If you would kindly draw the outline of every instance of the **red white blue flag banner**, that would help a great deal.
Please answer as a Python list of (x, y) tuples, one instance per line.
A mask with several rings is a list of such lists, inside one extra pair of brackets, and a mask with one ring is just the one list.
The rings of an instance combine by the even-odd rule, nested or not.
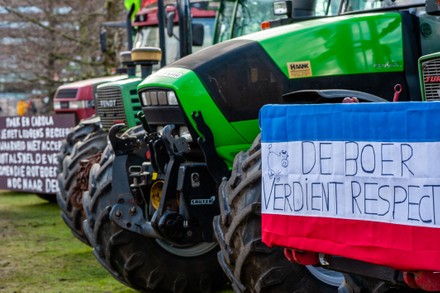
[(319, 105), (266, 105), (260, 112), (260, 121), (262, 144), (262, 236), (264, 242), (271, 246), (276, 245), (346, 257), (407, 270), (440, 270), (440, 103), (399, 102), (395, 103), (327, 104)]

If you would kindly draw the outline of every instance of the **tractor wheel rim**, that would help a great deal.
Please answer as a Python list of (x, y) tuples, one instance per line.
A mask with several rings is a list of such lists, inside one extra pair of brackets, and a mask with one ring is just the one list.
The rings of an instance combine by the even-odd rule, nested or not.
[(212, 243), (203, 242), (192, 246), (186, 247), (179, 247), (173, 246), (169, 243), (165, 241), (157, 239), (156, 241), (163, 249), (172, 254), (183, 257), (194, 257), (205, 254), (218, 246), (218, 244), (214, 242)]
[(342, 283), (344, 281), (344, 277), (342, 273), (326, 269), (320, 267), (310, 266), (306, 266), (306, 267), (313, 276), (319, 280), (327, 284), (335, 287), (339, 287)]

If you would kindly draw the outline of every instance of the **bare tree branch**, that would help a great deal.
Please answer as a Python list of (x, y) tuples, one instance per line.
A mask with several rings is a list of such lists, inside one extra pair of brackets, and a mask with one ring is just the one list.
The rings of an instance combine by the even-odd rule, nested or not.
[[(122, 0), (71, 0), (67, 1), (49, 0), (0, 0), (0, 18), (5, 19), (0, 26), (0, 76), (7, 76), (7, 86), (14, 90), (20, 89), (38, 89), (51, 96), (59, 85), (61, 81), (86, 78), (107, 74), (112, 68), (117, 67), (116, 52), (122, 50), (121, 41), (111, 42), (111, 34), (117, 39), (125, 37), (118, 32), (110, 32), (108, 52), (102, 54), (99, 49), (99, 25), (106, 21), (116, 21), (126, 19)], [(14, 78), (20, 86), (14, 86)]]

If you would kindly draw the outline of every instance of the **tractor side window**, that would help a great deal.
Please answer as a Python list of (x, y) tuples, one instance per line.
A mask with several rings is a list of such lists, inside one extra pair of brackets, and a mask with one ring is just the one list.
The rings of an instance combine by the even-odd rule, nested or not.
[(158, 34), (158, 27), (148, 26), (150, 27), (144, 27), (137, 31), (136, 36), (134, 42), (134, 48), (145, 47), (149, 47), (147, 46), (153, 47), (157, 47), (159, 46), (158, 39), (159, 39)]
[(133, 48), (138, 48), (142, 46), (143, 40), (144, 39), (143, 32), (142, 30), (138, 30), (136, 33), (135, 38), (133, 44)]
[[(134, 48), (147, 47), (160, 47), (159, 40), (158, 27), (156, 26), (147, 26), (149, 27), (144, 27), (138, 30), (136, 33), (135, 39), (133, 45)], [(160, 64), (157, 64), (153, 66), (153, 70), (157, 71), (160, 67)], [(168, 56), (167, 59), (168, 61)]]
[(237, 12), (233, 35), (233, 37), (236, 37), (259, 31), (261, 30), (261, 23), (264, 21), (273, 20), (277, 17), (273, 13), (273, 0), (262, 0), (252, 1), (247, 0), (239, 2), (239, 6)]
[(316, 0), (315, 8), (314, 13), (315, 16), (326, 16), (337, 15), (339, 11), (339, 8), (341, 0)]
[[(151, 26), (145, 27), (140, 29), (136, 34), (134, 42), (134, 48), (145, 47), (160, 47), (159, 38), (159, 30), (157, 26)], [(170, 37), (166, 35), (165, 37), (166, 51), (166, 62), (167, 64), (179, 59), (179, 45), (178, 41), (174, 36)], [(173, 29), (175, 35), (179, 35), (179, 30), (178, 25), (175, 25)], [(159, 65), (155, 65), (154, 69), (158, 69)]]
[(179, 41), (174, 36), (178, 36), (179, 34), (179, 28), (177, 24), (175, 24), (173, 28), (173, 36), (171, 36), (171, 37), (166, 34), (165, 33), (166, 53), (166, 64), (169, 64), (179, 59), (180, 57), (180, 48)]
[(230, 37), (233, 25), (233, 20), (234, 6), (235, 6), (233, 1), (222, 1), (221, 8), (221, 9), (218, 14), (216, 31), (217, 37), (216, 35), (217, 42), (222, 42), (222, 41), (230, 39)]

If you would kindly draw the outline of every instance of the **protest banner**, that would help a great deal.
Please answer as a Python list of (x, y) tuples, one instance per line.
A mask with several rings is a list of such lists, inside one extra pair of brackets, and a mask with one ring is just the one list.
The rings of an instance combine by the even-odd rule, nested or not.
[(0, 189), (8, 190), (22, 191), (45, 194), (54, 194), (58, 191), (57, 172), (57, 156), (60, 151), (63, 142), (75, 122), (73, 114), (58, 114), (50, 116), (22, 116), (0, 117)]
[(440, 264), (440, 170), (440, 103), (403, 102), (399, 103), (380, 103), (264, 106), (260, 113), (260, 123), (262, 135), (262, 240), (270, 246), (276, 245), (346, 257), (405, 270), (440, 270)]

